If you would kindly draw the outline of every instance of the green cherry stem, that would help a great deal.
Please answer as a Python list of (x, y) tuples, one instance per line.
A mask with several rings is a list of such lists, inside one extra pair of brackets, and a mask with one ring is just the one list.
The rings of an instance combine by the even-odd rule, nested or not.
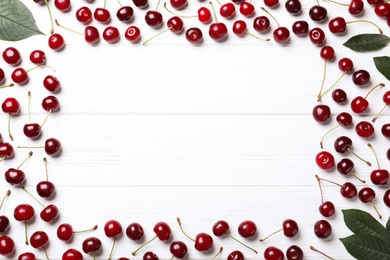
[(217, 253), (211, 260), (215, 260), (222, 252), (223, 251), (223, 247), (220, 247), (219, 251)]
[(316, 248), (314, 246), (310, 246), (310, 249), (313, 251), (317, 252), (326, 257), (332, 260), (336, 260), (335, 259), (324, 253), (320, 251)]
[(54, 26), (53, 19), (50, 7), (47, 1), (48, 0), (44, 0), (44, 2), (48, 10), (50, 18), (51, 26), (50, 33), (53, 34), (54, 32)]
[(111, 260), (112, 258), (112, 257), (116, 243), (117, 237), (114, 237), (114, 240), (111, 248), (110, 253), (108, 257), (108, 260)]
[(371, 24), (377, 28), (380, 34), (383, 34), (383, 31), (382, 30), (378, 25), (371, 21), (367, 20), (353, 20), (355, 21), (350, 21), (346, 22), (346, 24), (359, 23), (367, 23)]
[(249, 246), (245, 244), (241, 241), (231, 235), (232, 234), (226, 233), (225, 235), (234, 240), (245, 247), (251, 250), (255, 253), (258, 254), (258, 251)]
[(214, 17), (216, 24), (218, 21), (215, 9), (213, 3), (210, 1), (209, 3), (213, 12)]
[(182, 227), (182, 224), (180, 218), (177, 218), (177, 221), (181, 230), (185, 236), (194, 242), (196, 241), (188, 235), (184, 230)]
[(34, 196), (24, 187), (21, 188), (29, 195), (44, 208), (45, 208), (45, 205), (35, 198), (35, 196)]
[(319, 92), (317, 97), (317, 101), (320, 102), (321, 100), (323, 87), (325, 82), (327, 67), (327, 61), (325, 58), (324, 62), (323, 71), (323, 75), (321, 84)]
[(11, 192), (12, 191), (8, 190), (2, 200), (0, 204), (0, 211), (2, 207), (6, 199), (6, 198), (10, 196)]
[(167, 4), (165, 1), (163, 7), (170, 13), (175, 16), (177, 16), (183, 18), (195, 18), (199, 16), (197, 15), (195, 15), (185, 16), (177, 14), (172, 11), (168, 9)]
[(263, 7), (260, 8), (269, 15), (270, 15), (272, 19), (276, 22), (278, 28), (279, 26), (280, 28), (280, 25), (276, 18), (265, 8)]
[(140, 249), (141, 249), (153, 241), (159, 236), (155, 235), (154, 237), (145, 243), (143, 244), (134, 251), (133, 250), (132, 254), (134, 257)]
[(12, 83), (11, 84), (5, 85), (0, 86), (0, 89), (12, 87), (15, 85)]

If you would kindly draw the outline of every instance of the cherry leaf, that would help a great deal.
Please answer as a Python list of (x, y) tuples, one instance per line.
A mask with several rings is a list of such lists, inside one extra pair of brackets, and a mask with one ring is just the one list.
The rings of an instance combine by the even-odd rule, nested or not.
[(376, 236), (369, 235), (365, 234), (355, 234), (348, 237), (340, 239), (347, 251), (354, 257), (359, 260), (368, 260), (366, 259), (375, 260), (390, 260), (390, 243)]
[(342, 210), (344, 217), (344, 221), (346, 225), (353, 233), (374, 236), (386, 241), (390, 244), (390, 232), (377, 220), (370, 214), (362, 210), (356, 209), (350, 209), (346, 210)]
[(373, 58), (375, 66), (376, 66), (377, 70), (381, 73), (389, 80), (390, 80), (390, 57), (388, 56), (382, 56), (380, 57), (375, 57)]
[(21, 1), (17, 0), (0, 0), (0, 40), (9, 41), (17, 41), (22, 40), (35, 35), (43, 34), (38, 28), (35, 21), (34, 17), (30, 11)]
[(390, 41), (389, 37), (383, 34), (359, 34), (352, 37), (346, 41), (343, 45), (357, 52), (364, 52), (375, 51), (381, 49), (387, 45)]

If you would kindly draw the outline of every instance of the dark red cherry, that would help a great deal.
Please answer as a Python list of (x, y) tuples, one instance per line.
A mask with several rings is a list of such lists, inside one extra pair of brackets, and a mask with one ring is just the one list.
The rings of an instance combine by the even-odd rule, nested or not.
[(222, 5), (219, 10), (221, 16), (226, 18), (230, 18), (234, 16), (236, 11), (235, 6), (233, 3), (226, 3)]
[(59, 110), (60, 109), (60, 105), (59, 101), (56, 96), (50, 95), (46, 97), (42, 100), (42, 107), (45, 111), (50, 112), (55, 112)]
[(150, 10), (146, 12), (145, 16), (145, 20), (147, 24), (148, 25), (153, 28), (156, 28), (162, 25), (163, 21), (163, 17), (161, 13), (157, 11), (153, 10)]
[(284, 259), (284, 255), (283, 251), (278, 248), (273, 246), (270, 246), (266, 248), (263, 254), (265, 260), (282, 260)]
[(169, 225), (165, 222), (160, 222), (156, 223), (153, 229), (153, 230), (157, 236), (161, 241), (166, 241), (170, 239), (172, 235), (171, 229)]
[(28, 74), (28, 73), (25, 69), (21, 68), (17, 68), (12, 72), (11, 77), (14, 83), (21, 85), (23, 85), (27, 83), (29, 79)]
[(257, 226), (253, 221), (249, 220), (246, 220), (240, 223), (238, 228), (238, 232), (242, 237), (246, 238), (253, 237), (257, 232)]
[(347, 182), (343, 184), (340, 189), (340, 194), (344, 197), (350, 199), (356, 196), (357, 194), (357, 190), (356, 186), (352, 183), (351, 182)]
[(108, 9), (104, 8), (96, 8), (93, 14), (95, 20), (105, 24), (111, 21), (111, 15)]
[(387, 124), (382, 125), (381, 129), (381, 133), (382, 133), (384, 137), (389, 138), (390, 138), (390, 123), (385, 123)]
[(59, 81), (56, 77), (52, 75), (49, 75), (45, 77), (43, 81), (43, 85), (45, 88), (46, 89), (51, 92), (58, 92), (60, 90), (61, 86)]
[(40, 65), (42, 65), (46, 63), (46, 55), (43, 51), (39, 50), (35, 50), (30, 53), (30, 57), (29, 57), (31, 62), (39, 66)]
[(61, 35), (57, 33), (54, 33), (49, 36), (48, 43), (49, 47), (53, 50), (58, 51), (62, 50), (65, 46), (65, 41), (62, 35)]
[(202, 233), (197, 234), (195, 238), (195, 249), (202, 252), (207, 251), (212, 248), (213, 244), (213, 240), (211, 236), (209, 234), (205, 233), (202, 232)]
[[(17, 260), (36, 260), (36, 256), (32, 253), (30, 252), (27, 252), (23, 253), (19, 255)], [(70, 259), (65, 259), (68, 260), (72, 260)]]
[(328, 27), (331, 32), (335, 34), (342, 34), (346, 31), (347, 25), (345, 19), (342, 17), (335, 17), (330, 20), (328, 24)]
[(76, 19), (80, 22), (84, 24), (87, 24), (91, 22), (92, 20), (92, 16), (93, 16), (92, 12), (90, 8), (86, 6), (82, 6), (84, 7), (80, 7), (76, 12)]
[(2, 235), (4, 236), (0, 236), (0, 255), (6, 256), (10, 256), (13, 252), (14, 254), (15, 248), (16, 248), (15, 243), (12, 238), (6, 235)]
[(25, 124), (23, 128), (23, 132), (27, 138), (36, 139), (40, 137), (42, 133), (42, 130), (40, 125), (36, 123), (27, 123), (29, 124)]
[(276, 7), (277, 5), (278, 7), (279, 1), (280, 0), (265, 0), (263, 1), (266, 6), (272, 8)]
[(148, 0), (133, 0), (134, 5), (139, 8), (144, 8), (148, 6)]
[(241, 251), (235, 250), (236, 251), (232, 251), (231, 254), (230, 252), (227, 258), (227, 260), (243, 260), (245, 259), (244, 255)]
[(309, 11), (309, 16), (313, 21), (320, 22), (324, 21), (327, 17), (327, 10), (326, 8), (319, 5), (315, 5), (311, 7)]
[(336, 167), (339, 173), (345, 175), (349, 174), (353, 169), (354, 168), (354, 164), (352, 160), (348, 158), (343, 158), (337, 163), (337, 167)]
[(309, 37), (312, 43), (316, 45), (322, 45), (325, 41), (325, 33), (321, 28), (317, 27), (315, 27), (309, 31)]
[(186, 7), (187, 3), (187, 0), (170, 0), (170, 3), (172, 7), (179, 10), (180, 9), (184, 9), (182, 8)]
[(290, 33), (287, 27), (281, 27), (283, 26), (276, 28), (273, 33), (273, 37), (275, 41), (282, 44), (287, 43), (288, 39), (289, 41)]
[(155, 253), (151, 251), (148, 251), (144, 253), (142, 260), (159, 260), (159, 258)]
[(118, 28), (113, 26), (109, 26), (105, 28), (103, 32), (103, 39), (108, 42), (111, 43), (115, 43), (119, 41), (120, 39), (120, 33)]
[(217, 23), (212, 23), (209, 27), (209, 36), (213, 39), (217, 41), (221, 41), (227, 37), (228, 31), (228, 30), (225, 24), (221, 22), (215, 22)]
[(302, 260), (304, 258), (304, 254), (302, 249), (298, 246), (296, 245), (292, 245), (287, 248), (286, 253), (287, 260)]
[(127, 23), (133, 20), (134, 16), (134, 11), (132, 7), (130, 6), (123, 6), (119, 8), (116, 14), (117, 17), (119, 21), (126, 23)]
[(270, 29), (270, 21), (268, 17), (264, 16), (257, 16), (253, 21), (253, 27), (256, 31), (264, 33), (265, 32)]
[(361, 86), (367, 84), (370, 80), (370, 74), (367, 70), (361, 69), (360, 70), (356, 70), (352, 75), (352, 79), (355, 84), (359, 86)]
[(348, 10), (351, 15), (355, 15), (355, 16), (359, 15), (363, 12), (364, 8), (364, 4), (363, 0), (351, 0), (350, 4), (349, 5)]
[(315, 121), (322, 123), (326, 123), (329, 119), (331, 116), (331, 111), (329, 106), (324, 104), (319, 104), (314, 107), (312, 111), (313, 119), (314, 117)]
[(287, 0), (285, 3), (285, 7), (287, 11), (291, 14), (296, 15), (300, 13), (302, 9), (301, 3), (300, 0)]
[(387, 189), (384, 194), (383, 199), (385, 205), (390, 208), (390, 189)]
[(322, 239), (327, 238), (332, 234), (332, 227), (330, 223), (326, 220), (318, 220), (314, 225), (314, 232), (317, 237)]
[(83, 260), (83, 256), (81, 252), (73, 248), (70, 248), (65, 251), (62, 256), (62, 260)]
[(84, 30), (84, 37), (86, 42), (90, 44), (96, 44), (98, 43), (100, 39), (100, 35), (98, 29), (96, 27), (92, 26), (88, 25), (90, 26), (86, 26)]
[(254, 5), (250, 2), (246, 1), (243, 2), (242, 1), (239, 7), (239, 10), (241, 14), (247, 17), (251, 17), (255, 13), (255, 9)]
[(319, 207), (319, 212), (325, 217), (330, 217), (334, 215), (335, 211), (335, 207), (333, 203), (329, 201), (324, 201)]
[(144, 236), (144, 231), (142, 227), (139, 223), (134, 222), (134, 223), (129, 224), (126, 229), (126, 234), (129, 239), (134, 240), (139, 240), (143, 238)]
[(181, 241), (173, 241), (170, 245), (169, 249), (174, 258), (178, 258), (180, 259), (184, 258), (187, 254), (188, 249), (185, 243)]
[(59, 211), (58, 207), (53, 204), (50, 204), (44, 208), (40, 213), (40, 216), (42, 220), (49, 223), (55, 221), (59, 216)]
[(337, 88), (332, 91), (332, 99), (337, 103), (342, 104), (346, 102), (347, 100), (347, 96), (346, 92), (342, 89)]
[(2, 142), (1, 144), (0, 142), (0, 158), (9, 159), (13, 158), (14, 156), (14, 151), (13, 146), (9, 143)]
[(203, 34), (201, 30), (199, 28), (195, 27), (190, 27), (192, 28), (187, 29), (185, 33), (186, 38), (190, 43), (194, 43), (195, 44), (200, 43), (203, 39)]
[(360, 122), (356, 124), (355, 129), (356, 133), (361, 137), (365, 138), (369, 138), (372, 137), (375, 131), (373, 124), (367, 121), (360, 121)]
[(89, 237), (84, 240), (82, 244), (82, 250), (87, 254), (95, 254), (100, 251), (101, 251), (102, 247), (102, 243), (100, 239), (96, 237)]

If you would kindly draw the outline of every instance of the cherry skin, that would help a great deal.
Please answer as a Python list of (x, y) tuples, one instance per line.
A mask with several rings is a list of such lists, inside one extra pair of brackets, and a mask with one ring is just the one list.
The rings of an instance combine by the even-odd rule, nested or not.
[(144, 8), (148, 6), (148, 0), (133, 0), (134, 5), (139, 8)]
[(355, 71), (352, 75), (352, 79), (355, 85), (362, 86), (366, 84), (370, 81), (370, 73), (367, 71), (363, 69)]
[(53, 204), (51, 204), (47, 206), (41, 211), (40, 216), (42, 220), (49, 223), (55, 221), (59, 216), (59, 211), (58, 207)]
[(311, 7), (309, 11), (309, 16), (313, 21), (320, 22), (324, 21), (327, 17), (327, 9), (319, 5), (315, 5)]
[(12, 254), (15, 250), (15, 244), (12, 238), (8, 236), (4, 235), (2, 236), (0, 236), (0, 255), (8, 256)]
[(31, 139), (36, 139), (40, 137), (42, 132), (41, 127), (39, 124), (35, 123), (27, 123), (29, 124), (25, 124), (23, 128), (23, 132), (25, 135), (27, 137)]
[(45, 77), (43, 81), (43, 85), (48, 91), (53, 92), (55, 93), (59, 91), (61, 87), (59, 80), (54, 76), (53, 75), (49, 75)]
[(361, 137), (365, 138), (369, 138), (372, 137), (375, 131), (373, 124), (367, 121), (360, 121), (360, 122), (356, 124), (355, 129), (356, 133)]
[(169, 249), (172, 255), (176, 258), (182, 259), (183, 258), (186, 256), (188, 250), (186, 245), (184, 242), (180, 241), (175, 241), (171, 243)]
[(326, 170), (331, 169), (334, 165), (335, 162), (334, 157), (332, 154), (326, 151), (321, 151), (316, 155), (315, 159), (317, 166), (318, 166), (322, 169)]
[(119, 41), (120, 37), (120, 33), (117, 27), (111, 26), (109, 26), (105, 28), (103, 32), (103, 39), (108, 42), (111, 43), (115, 43)]
[(348, 57), (344, 57), (339, 60), (338, 65), (339, 68), (342, 72), (347, 73), (352, 72), (354, 65), (351, 59), (347, 58)]
[(59, 140), (55, 138), (48, 138), (45, 142), (45, 143), (44, 147), (45, 151), (48, 155), (55, 156), (59, 155), (62, 149), (62, 146)]
[(303, 20), (297, 20), (299, 21), (295, 21), (292, 25), (292, 30), (295, 35), (302, 37), (307, 35), (309, 31), (309, 25), (307, 21)]
[(372, 188), (368, 187), (363, 187), (359, 192), (359, 194), (358, 195), (360, 200), (364, 203), (372, 202), (375, 198), (376, 196), (375, 192)]
[(82, 250), (87, 254), (94, 254), (98, 252), (102, 249), (102, 243), (100, 239), (96, 237), (89, 237), (84, 240), (82, 244)]
[(370, 179), (373, 184), (378, 185), (387, 185), (390, 179), (390, 175), (388, 170), (384, 169), (375, 169), (377, 170), (373, 170), (370, 174)]
[(167, 23), (167, 27), (170, 28), (171, 31), (175, 33), (179, 33), (183, 31), (184, 25), (183, 21), (180, 17), (176, 16), (174, 16), (169, 19), (168, 19)]
[(369, 103), (366, 98), (360, 96), (356, 96), (351, 102), (351, 108), (353, 112), (358, 113), (362, 113), (367, 110), (368, 106), (369, 108)]
[(136, 26), (130, 26), (126, 29), (125, 34), (125, 38), (129, 41), (134, 43), (140, 40), (141, 36), (141, 32), (139, 28)]
[(316, 45), (322, 45), (325, 41), (325, 33), (321, 28), (317, 27), (315, 27), (309, 31), (309, 37), (312, 43)]
[(142, 226), (138, 223), (132, 223), (128, 225), (126, 229), (126, 234), (129, 239), (137, 241), (138, 240), (142, 239), (144, 236), (144, 231)]
[(14, 152), (13, 146), (9, 143), (0, 143), (0, 158), (9, 159), (13, 158), (15, 153)]
[(187, 4), (187, 0), (170, 0), (170, 3), (172, 7), (179, 10), (179, 9), (183, 9)]
[(283, 232), (285, 236), (289, 237), (293, 237), (297, 234), (299, 229), (296, 221), (291, 219), (285, 219), (282, 224), (283, 228)]
[(386, 2), (381, 2), (376, 5), (374, 9), (375, 13), (378, 17), (385, 18), (390, 16), (390, 4)]
[(337, 163), (337, 167), (336, 167), (339, 173), (343, 175), (347, 175), (348, 174), (353, 170), (354, 166), (354, 165), (353, 161), (348, 158), (343, 158)]
[(332, 19), (331, 19), (328, 24), (328, 27), (331, 32), (335, 34), (342, 34), (346, 31), (347, 25), (345, 19), (342, 17), (336, 17)]
[(228, 223), (227, 222), (223, 220), (219, 220), (213, 225), (212, 230), (214, 235), (218, 237), (219, 237), (225, 234), (229, 231), (230, 228)]
[(323, 46), (320, 51), (320, 57), (326, 61), (332, 61), (335, 57), (335, 53), (334, 48), (328, 45), (327, 46)]
[(112, 238), (116, 237), (122, 233), (122, 225), (116, 220), (110, 220), (106, 222), (104, 226), (104, 231), (107, 237)]
[(59, 110), (60, 108), (60, 103), (58, 99), (54, 96), (52, 95), (50, 95), (46, 97), (42, 100), (42, 107), (45, 111), (50, 112), (55, 112)]
[(48, 243), (49, 242), (49, 238), (46, 232), (42, 231), (35, 231), (30, 237), (30, 243), (32, 247), (37, 248), (41, 248), (45, 247)]
[(172, 235), (171, 229), (169, 225), (165, 222), (160, 222), (156, 223), (153, 229), (153, 230), (157, 236), (161, 241), (166, 241), (170, 239)]
[(228, 34), (228, 30), (225, 24), (220, 22), (215, 22), (217, 23), (212, 23), (209, 28), (209, 36), (213, 39), (217, 41), (221, 41), (226, 38), (227, 34)]
[(387, 124), (383, 124), (381, 128), (381, 132), (384, 137), (390, 138), (390, 123), (385, 123)]
[(14, 83), (16, 83), (20, 85), (23, 85), (27, 83), (29, 79), (28, 74), (28, 73), (25, 69), (21, 68), (17, 68), (12, 72), (11, 77)]
[(332, 227), (330, 223), (326, 220), (318, 220), (314, 225), (314, 232), (317, 237), (322, 239), (327, 238), (332, 234)]
[(276, 42), (282, 44), (286, 43), (289, 39), (290, 35), (290, 33), (287, 27), (281, 27), (283, 26), (276, 28), (273, 33), (273, 37)]
[(350, 199), (356, 196), (357, 194), (357, 190), (356, 186), (352, 183), (351, 182), (347, 182), (343, 184), (340, 189), (340, 194), (344, 197)]
[(15, 66), (21, 63), (22, 59), (20, 52), (15, 48), (13, 47), (8, 47), (3, 51), (2, 56), (5, 62), (11, 65)]
[(145, 260), (159, 260), (158, 256), (153, 252), (152, 251), (149, 251), (145, 252), (142, 259)]
[(253, 221), (249, 220), (246, 220), (240, 223), (238, 228), (238, 232), (242, 237), (247, 238), (253, 237), (257, 232), (257, 227), (255, 223)]
[(247, 26), (245, 21), (241, 20), (236, 20), (233, 24), (233, 33), (239, 36), (243, 36), (246, 32), (247, 30)]
[(70, 224), (66, 223), (62, 223), (64, 224), (59, 225), (57, 229), (57, 236), (60, 240), (65, 241), (69, 241), (73, 238), (74, 232), (73, 233), (73, 228)]
[(47, 198), (51, 198), (54, 196), (55, 192), (56, 191), (55, 186), (52, 182), (48, 181), (41, 181), (36, 185), (36, 189), (37, 193), (40, 197)]
[(16, 187), (20, 187), (25, 185), (26, 179), (25, 173), (22, 170), (14, 168), (9, 168), (5, 173), (5, 178), (8, 183)]
[(285, 7), (287, 11), (291, 14), (296, 15), (300, 13), (302, 9), (301, 3), (300, 0), (287, 0), (285, 3)]
[(101, 23), (105, 24), (109, 23), (111, 19), (111, 15), (108, 9), (104, 8), (96, 8), (93, 14), (95, 20)]
[(157, 11), (153, 10), (150, 10), (146, 12), (145, 16), (145, 20), (147, 24), (148, 25), (153, 28), (156, 28), (162, 25), (163, 21), (163, 17), (161, 13)]
[(359, 15), (363, 12), (364, 8), (364, 4), (363, 0), (351, 0), (350, 4), (349, 5), (348, 10), (351, 15)]
[(296, 245), (291, 245), (291, 246), (287, 248), (286, 252), (286, 256), (288, 260), (302, 260), (304, 256), (303, 250), (298, 246)]
[(84, 38), (87, 43), (92, 44), (96, 44), (98, 43), (100, 39), (100, 35), (98, 29), (96, 27), (92, 26), (86, 26), (84, 30)]
[(276, 7), (279, 3), (279, 0), (264, 0), (264, 4), (268, 7), (272, 8)]
[(385, 205), (390, 208), (390, 189), (387, 189), (384, 194), (383, 199)]
[(208, 8), (204, 7), (200, 7), (197, 12), (198, 16), (198, 20), (203, 23), (207, 23), (210, 22), (212, 17), (211, 12)]
[(70, 10), (71, 8), (71, 1), (69, 0), (54, 0), (54, 4), (57, 9), (63, 12), (66, 12)]
[(266, 248), (263, 255), (265, 260), (282, 260), (284, 259), (284, 255), (283, 250), (282, 252), (279, 248), (272, 246), (270, 246)]
[(319, 207), (319, 212), (325, 217), (330, 217), (334, 215), (335, 211), (335, 207), (333, 203), (329, 201), (324, 201)]
[(128, 23), (133, 20), (134, 15), (134, 11), (132, 7), (128, 6), (123, 6), (119, 9), (118, 10), (116, 15), (119, 21), (126, 23)]
[(213, 246), (213, 240), (211, 236), (209, 234), (205, 233), (200, 233), (196, 235), (195, 240), (195, 249), (202, 252), (207, 251)]
[(35, 211), (33, 207), (31, 205), (27, 204), (20, 204), (14, 208), (14, 218), (18, 221), (27, 222), (33, 219), (35, 215)]
[[(36, 260), (36, 258), (34, 254), (30, 252), (27, 252), (23, 253), (18, 256), (18, 260)], [(68, 260), (70, 260), (69, 258)]]
[(10, 226), (10, 222), (8, 217), (4, 215), (1, 215), (0, 218), (0, 233), (2, 233), (8, 230)]
[(345, 136), (339, 136), (334, 142), (334, 146), (335, 150), (339, 153), (344, 153), (351, 149), (352, 144), (352, 140), (349, 137)]
[(345, 91), (341, 89), (337, 88), (339, 89), (334, 89), (332, 92), (332, 99), (337, 103), (342, 104), (346, 102), (347, 100), (347, 95)]
[(231, 254), (230, 252), (227, 258), (227, 260), (243, 260), (245, 259), (244, 255), (241, 251), (235, 250), (236, 251), (232, 251)]
[(49, 36), (48, 43), (49, 47), (53, 50), (58, 51), (62, 50), (65, 46), (65, 41), (62, 35), (61, 35), (57, 33), (54, 33)]
[(270, 21), (268, 17), (264, 16), (257, 16), (253, 21), (253, 27), (256, 31), (264, 33), (265, 32), (270, 29)]
[(249, 2), (245, 1), (241, 3), (239, 7), (239, 10), (241, 14), (247, 17), (251, 17), (255, 13), (255, 9), (254, 5)]
[(329, 106), (324, 104), (319, 104), (314, 107), (312, 113), (314, 120), (321, 123), (325, 123), (329, 120), (331, 115), (331, 111)]
[(227, 18), (231, 18), (235, 15), (236, 9), (235, 11), (235, 7), (233, 3), (226, 3), (222, 5), (219, 10), (221, 16)]
[(81, 252), (75, 249), (71, 248), (64, 252), (62, 256), (62, 260), (83, 260), (83, 256)]
[(76, 19), (80, 22), (84, 24), (87, 24), (91, 22), (92, 20), (92, 16), (93, 16), (92, 12), (90, 8), (86, 6), (82, 6), (84, 7), (80, 7), (76, 12)]
[(4, 70), (0, 68), (0, 84), (3, 84), (5, 81), (5, 75)]

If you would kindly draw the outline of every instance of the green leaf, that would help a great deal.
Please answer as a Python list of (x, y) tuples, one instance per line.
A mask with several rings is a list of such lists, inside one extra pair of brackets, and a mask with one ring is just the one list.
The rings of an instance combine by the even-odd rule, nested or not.
[(35, 35), (43, 34), (38, 28), (36, 24), (35, 20), (32, 14), (28, 8), (24, 4), (18, 0), (0, 0), (0, 40), (9, 41), (17, 41), (22, 40)]
[(357, 52), (364, 52), (375, 51), (381, 49), (387, 45), (390, 41), (389, 37), (383, 34), (360, 34), (352, 37), (346, 41), (343, 45)]
[(362, 210), (356, 209), (349, 209), (347, 210), (342, 210), (344, 217), (344, 221), (347, 227), (354, 233), (358, 234), (362, 234), (374, 236), (387, 241), (390, 245), (390, 234), (384, 226), (376, 219), (370, 214)]
[(390, 57), (388, 56), (382, 56), (380, 57), (375, 57), (373, 58), (375, 66), (376, 66), (377, 70), (381, 73), (389, 80), (390, 80)]
[(386, 227), (386, 228), (389, 233), (390, 233), (390, 216), (387, 222)]
[(390, 260), (390, 243), (378, 237), (370, 235), (362, 234), (355, 234), (348, 237), (340, 239), (347, 251), (354, 257), (359, 260)]

